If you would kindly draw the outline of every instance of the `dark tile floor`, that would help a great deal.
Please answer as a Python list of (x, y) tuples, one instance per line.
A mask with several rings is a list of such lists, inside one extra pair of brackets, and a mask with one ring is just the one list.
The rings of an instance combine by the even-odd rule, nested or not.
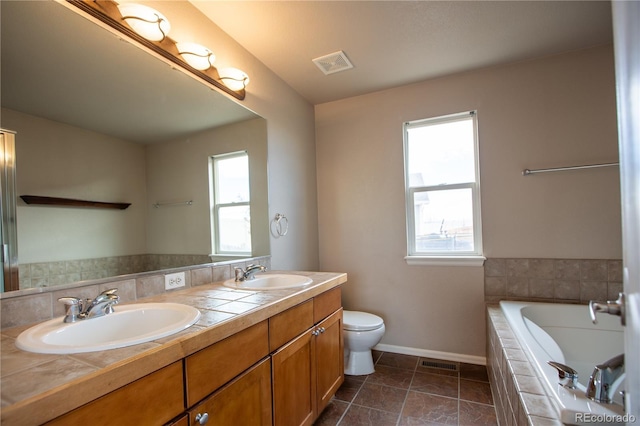
[(485, 366), (460, 363), (452, 363), (458, 366), (457, 371), (421, 366), (421, 357), (374, 351), (375, 373), (365, 376), (345, 376), (345, 381), (332, 400), (315, 423), (315, 426), (357, 426), (366, 425), (377, 426), (418, 425), (462, 425), (466, 426), (497, 425), (496, 415)]

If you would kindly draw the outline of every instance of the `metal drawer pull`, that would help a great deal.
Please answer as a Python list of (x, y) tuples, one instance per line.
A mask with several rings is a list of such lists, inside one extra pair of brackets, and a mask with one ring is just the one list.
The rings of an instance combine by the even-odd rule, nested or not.
[(208, 417), (209, 419), (208, 413), (203, 413), (205, 414), (198, 413), (195, 418), (195, 421), (199, 423), (201, 425), (205, 425), (208, 421)]

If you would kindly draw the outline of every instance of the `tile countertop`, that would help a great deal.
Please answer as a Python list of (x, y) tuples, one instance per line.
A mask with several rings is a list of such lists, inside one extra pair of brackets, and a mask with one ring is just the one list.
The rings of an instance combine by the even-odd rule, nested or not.
[(183, 303), (200, 309), (201, 317), (196, 324), (186, 330), (171, 336), (150, 342), (118, 349), (96, 352), (65, 355), (37, 354), (16, 349), (15, 340), (20, 333), (34, 324), (1, 330), (0, 373), (0, 424), (40, 424), (74, 409), (208, 346), (347, 281), (346, 273), (305, 272), (287, 271), (293, 273), (309, 276), (314, 281), (303, 289), (298, 288), (264, 291), (235, 290), (224, 286), (220, 282), (183, 289), (136, 301), (136, 303), (155, 302), (168, 302)]

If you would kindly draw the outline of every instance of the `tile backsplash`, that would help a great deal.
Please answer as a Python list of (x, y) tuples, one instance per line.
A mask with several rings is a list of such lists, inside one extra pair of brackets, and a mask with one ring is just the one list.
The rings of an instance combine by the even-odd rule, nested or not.
[(145, 298), (176, 290), (165, 291), (164, 280), (164, 275), (172, 273), (185, 271), (186, 288), (225, 280), (234, 277), (234, 267), (245, 267), (249, 264), (258, 264), (263, 265), (270, 269), (271, 263), (270, 255), (237, 261), (229, 261), (181, 267), (150, 272), (135, 273), (108, 278), (92, 279), (71, 284), (64, 284), (23, 289), (5, 293), (0, 293), (0, 328), (4, 329), (48, 320), (55, 317), (64, 315), (64, 306), (56, 300), (60, 297), (70, 296), (82, 298), (93, 298), (102, 291), (112, 288), (118, 288), (118, 294), (122, 303), (130, 303)]
[(62, 285), (79, 281), (99, 279), (121, 275), (138, 273), (207, 263), (211, 262), (208, 255), (141, 254), (143, 255), (136, 255), (83, 259), (53, 262), (28, 263), (19, 265), (19, 275), (20, 289), (50, 287)]
[(622, 290), (622, 260), (592, 259), (554, 259), (532, 258), (488, 258), (484, 265), (484, 285), (486, 302), (496, 302), (500, 300), (518, 300), (575, 303), (586, 303), (590, 300), (608, 300), (615, 299)]

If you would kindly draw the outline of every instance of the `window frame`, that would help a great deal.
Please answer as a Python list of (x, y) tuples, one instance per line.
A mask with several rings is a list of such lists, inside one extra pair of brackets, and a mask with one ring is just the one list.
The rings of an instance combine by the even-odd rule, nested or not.
[[(482, 266), (486, 258), (483, 254), (481, 208), (478, 124), (477, 111), (473, 110), (464, 112), (411, 121), (403, 123), (403, 135), (406, 221), (407, 254), (405, 258), (407, 264), (412, 265), (457, 266)], [(417, 186), (410, 187), (409, 164), (409, 129), (462, 120), (472, 118), (474, 145), (474, 182)], [(459, 189), (471, 189), (474, 251), (439, 251), (421, 252), (416, 249), (415, 197), (416, 193), (427, 193), (438, 191), (455, 190)]]
[[(220, 223), (219, 212), (221, 208), (245, 206), (249, 208), (249, 214), (251, 214), (251, 197), (250, 174), (250, 167), (247, 167), (247, 173), (249, 180), (249, 200), (240, 202), (222, 203), (218, 203), (218, 183), (220, 180), (218, 177), (218, 169), (216, 165), (216, 161), (230, 159), (238, 157), (247, 157), (247, 162), (249, 162), (249, 156), (248, 151), (243, 150), (222, 154), (211, 155), (209, 158), (210, 192), (210, 211), (211, 231), (212, 255), (219, 255), (242, 256), (251, 255), (254, 247), (250, 247), (249, 251), (228, 251), (220, 249)], [(250, 241), (252, 246), (254, 242)]]

